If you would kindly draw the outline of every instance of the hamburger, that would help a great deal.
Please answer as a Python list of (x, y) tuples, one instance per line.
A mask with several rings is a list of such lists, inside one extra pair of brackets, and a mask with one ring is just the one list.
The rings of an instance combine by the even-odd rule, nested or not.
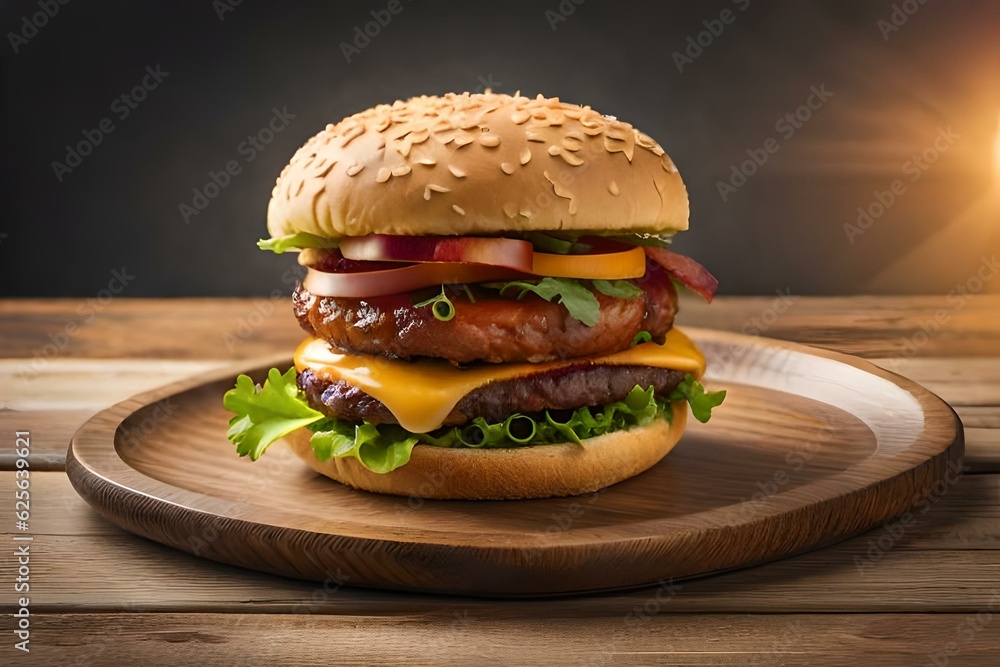
[(688, 410), (705, 422), (725, 392), (706, 392), (699, 382), (705, 370), (704, 356), (674, 324), (679, 284), (711, 301), (718, 282), (698, 263), (669, 249), (674, 233), (688, 229), (688, 197), (675, 165), (657, 142), (625, 122), (555, 98), (486, 93), (425, 96), (374, 107), (328, 126), (301, 146), (278, 177), (268, 208), (268, 237), (257, 244), (276, 253), (295, 251), (306, 273), (292, 296), (294, 314), (307, 334), (286, 373), (273, 368), (260, 386), (244, 374), (223, 400), (233, 413), (228, 435), (240, 454), (255, 459), (280, 438), (314, 470), (345, 485), (372, 492), (444, 499), (510, 499), (567, 496), (596, 491), (646, 471), (673, 449), (685, 427)]

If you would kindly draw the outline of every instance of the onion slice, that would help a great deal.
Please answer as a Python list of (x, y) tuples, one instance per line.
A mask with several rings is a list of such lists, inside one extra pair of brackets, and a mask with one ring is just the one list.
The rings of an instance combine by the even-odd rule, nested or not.
[(407, 236), (380, 234), (371, 234), (360, 237), (344, 237), (340, 243), (340, 251), (344, 257), (353, 260), (376, 261), (429, 262), (469, 263), (502, 267), (528, 272), (532, 269), (532, 244), (524, 240), (502, 238), (470, 237)]
[(662, 248), (646, 247), (645, 252), (649, 257), (684, 285), (703, 298), (708, 302), (711, 302), (718, 288), (718, 280), (704, 267), (691, 258)]
[(438, 262), (428, 262), (392, 269), (363, 272), (341, 273), (325, 272), (310, 268), (303, 282), (303, 287), (314, 295), (330, 297), (361, 298), (377, 297), (407, 292), (433, 285), (517, 280), (532, 276), (508, 268), (466, 263)]

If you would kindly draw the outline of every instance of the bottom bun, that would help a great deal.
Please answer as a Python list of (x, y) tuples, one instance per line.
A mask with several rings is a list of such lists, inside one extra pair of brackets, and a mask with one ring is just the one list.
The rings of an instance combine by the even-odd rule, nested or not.
[(414, 446), (409, 463), (386, 474), (373, 473), (354, 458), (334, 458), (321, 463), (314, 455), (310, 442), (312, 432), (304, 428), (296, 430), (284, 438), (292, 450), (317, 472), (348, 486), (372, 492), (430, 499), (528, 499), (578, 495), (595, 491), (632, 477), (650, 468), (663, 458), (678, 442), (685, 427), (687, 412), (684, 400), (672, 403), (673, 415), (672, 423), (660, 418), (651, 424), (584, 440), (581, 445), (566, 444), (494, 449), (445, 448), (422, 444)]

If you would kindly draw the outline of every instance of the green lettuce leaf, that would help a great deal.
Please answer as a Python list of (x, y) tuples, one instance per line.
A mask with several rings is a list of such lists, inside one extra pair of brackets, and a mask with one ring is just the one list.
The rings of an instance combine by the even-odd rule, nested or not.
[(248, 376), (240, 375), (235, 388), (226, 393), (223, 400), (225, 407), (236, 414), (231, 420), (228, 436), (241, 456), (249, 455), (254, 461), (275, 441), (297, 428), (306, 427), (312, 430), (311, 445), (318, 460), (327, 461), (333, 458), (353, 457), (375, 473), (386, 473), (408, 463), (414, 446), (421, 444), (443, 447), (498, 448), (581, 442), (586, 439), (650, 423), (656, 419), (672, 419), (669, 403), (682, 399), (688, 401), (695, 417), (704, 423), (725, 397), (725, 391), (707, 392), (690, 374), (666, 397), (655, 397), (652, 387), (645, 389), (637, 385), (623, 400), (599, 407), (583, 407), (571, 410), (512, 415), (502, 422), (491, 423), (480, 417), (461, 427), (443, 427), (429, 433), (413, 433), (395, 424), (352, 423), (328, 418), (310, 407), (296, 385), (294, 367), (283, 374), (272, 368), (264, 385), (258, 388)]
[(319, 461), (326, 461), (332, 458), (354, 457), (366, 467), (376, 473), (386, 473), (408, 463), (413, 447), (420, 441), (416, 436), (396, 425), (374, 425), (366, 422), (358, 425), (332, 419), (327, 419), (312, 427), (315, 431), (310, 441), (315, 455)]
[(479, 417), (466, 426), (441, 428), (429, 433), (412, 433), (397, 425), (364, 423), (357, 425), (332, 419), (326, 419), (311, 426), (314, 431), (311, 442), (316, 457), (323, 462), (334, 457), (353, 456), (376, 473), (388, 472), (408, 462), (414, 446), (420, 443), (439, 447), (504, 448), (572, 442), (578, 445), (584, 440), (611, 432), (648, 424), (658, 418), (672, 419), (672, 412), (667, 409), (670, 399), (654, 397), (652, 387), (645, 390), (637, 386), (621, 401), (595, 408), (582, 407), (572, 411), (546, 411), (535, 415), (515, 414), (502, 422), (490, 423)]
[(338, 247), (338, 240), (324, 237), (304, 232), (300, 232), (293, 235), (289, 235), (273, 238), (259, 240), (257, 244), (260, 249), (265, 250), (269, 250), (277, 254), (280, 254), (292, 249), (315, 248), (333, 248)]
[(308, 406), (302, 398), (296, 385), (296, 370), (292, 367), (283, 376), (277, 369), (271, 368), (262, 387), (257, 387), (249, 376), (241, 375), (237, 378), (236, 387), (224, 394), (223, 405), (236, 415), (229, 422), (228, 439), (236, 445), (240, 456), (248, 455), (255, 461), (276, 440), (296, 429), (323, 419), (324, 415)]
[(600, 306), (596, 296), (585, 286), (575, 279), (546, 277), (536, 281), (514, 281), (504, 284), (500, 291), (502, 293), (511, 288), (520, 289), (518, 300), (530, 292), (550, 302), (555, 299), (566, 308), (570, 315), (587, 326), (593, 326), (598, 322), (600, 315)]
[(705, 423), (710, 419), (712, 409), (720, 405), (726, 397), (726, 390), (706, 392), (703, 386), (688, 373), (680, 384), (669, 394), (672, 400), (685, 399), (690, 404), (692, 415), (700, 422)]

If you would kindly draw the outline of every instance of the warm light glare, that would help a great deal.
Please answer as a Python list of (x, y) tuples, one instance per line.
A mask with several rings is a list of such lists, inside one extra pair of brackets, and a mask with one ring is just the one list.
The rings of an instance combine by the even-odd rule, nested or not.
[(1000, 113), (998, 113), (998, 119), (997, 134), (994, 141), (994, 165), (998, 183), (1000, 183)]

